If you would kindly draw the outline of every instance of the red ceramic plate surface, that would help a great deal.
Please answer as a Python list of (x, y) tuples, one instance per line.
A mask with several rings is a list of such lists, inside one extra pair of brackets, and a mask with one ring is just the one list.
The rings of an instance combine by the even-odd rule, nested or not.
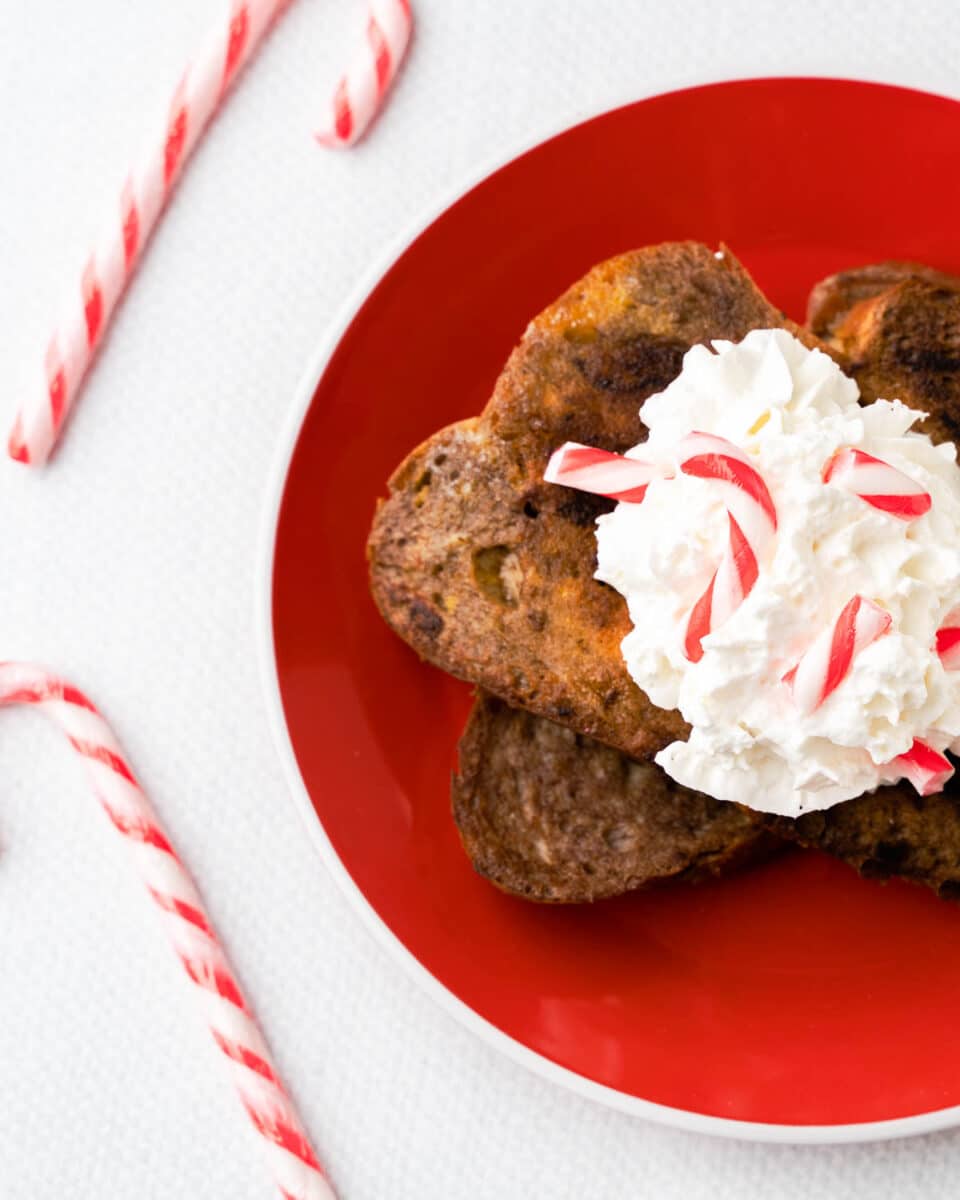
[(960, 910), (910, 886), (870, 884), (824, 856), (795, 852), (729, 881), (566, 909), (539, 907), (505, 897), (472, 874), (449, 814), (449, 771), (470, 700), (469, 689), (421, 663), (381, 622), (367, 593), (364, 542), (377, 496), (404, 454), (442, 424), (478, 412), (527, 320), (599, 259), (646, 243), (683, 238), (729, 243), (775, 302), (800, 319), (811, 283), (839, 268), (896, 256), (960, 271), (957, 231), (960, 105), (928, 94), (845, 81), (777, 79), (722, 84), (663, 95), (595, 118), (523, 154), (462, 196), (410, 244), (367, 294), (310, 378), (292, 457), (279, 474), (272, 581), (271, 694), (275, 669), (289, 743), (281, 730), (281, 748), (310, 795), (327, 855), (375, 925), (429, 986), (477, 1028), (538, 1068), (625, 1108), (697, 1128), (795, 1140), (889, 1135), (955, 1123), (960, 1102), (960, 1038), (955, 1037), (960, 979)]

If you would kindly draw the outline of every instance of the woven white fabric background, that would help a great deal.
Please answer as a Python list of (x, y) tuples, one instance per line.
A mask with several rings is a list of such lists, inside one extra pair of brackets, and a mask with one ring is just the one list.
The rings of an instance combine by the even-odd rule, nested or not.
[[(199, 149), (112, 330), (54, 466), (34, 475), (0, 461), (0, 656), (44, 660), (71, 676), (104, 706), (199, 882), (343, 1200), (445, 1200), (450, 1197), (659, 1198), (924, 1198), (953, 1196), (960, 1176), (960, 1133), (858, 1148), (761, 1147), (676, 1133), (596, 1107), (525, 1072), (474, 1039), (416, 989), (369, 938), (320, 865), (287, 792), (269, 736), (255, 653), (256, 536), (274, 451), (304, 365), (354, 282), (411, 219), (488, 161), (595, 110), (676, 85), (739, 75), (782, 73), (850, 74), (956, 93), (960, 16), (950, 0), (877, 3), (593, 0), (417, 0), (417, 43), (386, 115), (362, 149), (343, 156), (317, 149), (308, 132), (362, 22), (363, 4), (297, 0)], [(145, 901), (55, 730), (20, 710), (0, 717), (0, 1195), (3, 1199), (203, 1197), (266, 1200), (272, 1188)], [(38, 364), (64, 279), (73, 278), (132, 152), (161, 113), (184, 60), (221, 9), (220, 0), (0, 0), (0, 421), (4, 428)], [(882, 203), (881, 185), (864, 202)]]

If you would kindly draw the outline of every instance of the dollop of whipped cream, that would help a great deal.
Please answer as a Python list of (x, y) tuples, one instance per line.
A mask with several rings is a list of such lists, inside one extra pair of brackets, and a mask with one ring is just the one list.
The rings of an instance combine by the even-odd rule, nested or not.
[[(735, 344), (723, 340), (689, 350), (679, 377), (640, 409), (650, 438), (631, 453), (671, 460), (681, 439), (694, 431), (722, 436), (744, 451), (767, 485), (777, 511), (777, 533), (760, 562), (757, 580), (739, 607), (702, 641), (702, 658), (692, 663), (683, 650), (685, 622), (712, 579), (729, 535), (723, 489), (713, 481), (682, 473), (650, 483), (642, 503), (621, 503), (597, 522), (598, 578), (616, 588), (626, 599), (633, 627), (621, 645), (629, 674), (657, 706), (679, 710), (693, 729), (687, 742), (673, 742), (656, 759), (682, 785), (763, 811), (791, 815), (832, 806), (903, 775), (889, 764), (921, 738), (937, 750), (960, 749), (960, 671), (946, 671), (936, 652), (936, 632), (960, 602), (960, 473), (953, 444), (935, 445), (912, 426), (925, 415), (891, 399), (860, 407), (858, 387), (826, 354), (807, 348), (785, 330), (757, 330)], [(854, 595), (863, 596), (891, 614), (891, 630), (855, 655), (847, 676), (811, 714), (800, 713), (783, 678)], [(877, 509), (849, 490), (822, 481), (824, 466), (838, 450), (853, 447), (883, 460), (921, 485), (933, 500), (928, 513), (909, 522)]]

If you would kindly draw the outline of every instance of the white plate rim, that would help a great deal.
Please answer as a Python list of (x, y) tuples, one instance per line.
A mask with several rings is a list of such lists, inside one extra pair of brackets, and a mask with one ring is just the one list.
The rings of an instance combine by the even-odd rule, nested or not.
[[(888, 1140), (940, 1131), (960, 1125), (960, 1105), (883, 1121), (829, 1125), (772, 1124), (719, 1117), (677, 1108), (636, 1097), (591, 1080), (548, 1059), (510, 1036), (469, 1006), (429, 972), (376, 912), (339, 858), (314, 807), (297, 762), (283, 710), (274, 646), (272, 590), (276, 534), (289, 470), (303, 423), (320, 381), (339, 343), (370, 295), (393, 265), (433, 223), (489, 176), (550, 139), (619, 108), (693, 88), (766, 79), (792, 79), (873, 84), (905, 91), (923, 90), (868, 77), (804, 76), (737, 76), (678, 83), (667, 90), (631, 96), (619, 104), (592, 111), (527, 140), (507, 155), (500, 155), (447, 190), (376, 258), (331, 321), (301, 376), (294, 401), (280, 435), (268, 481), (258, 544), (255, 631), (263, 692), (273, 739), (293, 801), (322, 861), (365, 928), (392, 959), (439, 1006), (488, 1045), (520, 1065), (582, 1097), (624, 1113), (676, 1129), (730, 1139), (783, 1144), (846, 1144)], [(927, 91), (929, 96), (956, 101), (955, 97)]]

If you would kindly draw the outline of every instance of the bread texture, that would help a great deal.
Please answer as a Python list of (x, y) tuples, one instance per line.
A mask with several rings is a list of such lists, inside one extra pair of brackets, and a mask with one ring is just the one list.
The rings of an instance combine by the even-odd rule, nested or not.
[(895, 260), (849, 269), (827, 277), (813, 287), (808, 298), (806, 324), (813, 334), (825, 341), (831, 341), (852, 310), (862, 302), (872, 300), (904, 281), (913, 280), (951, 291), (960, 290), (960, 279), (922, 264)]
[(590, 901), (670, 881), (693, 882), (725, 874), (771, 853), (781, 843), (766, 830), (761, 815), (679, 786), (652, 762), (641, 763), (544, 718), (512, 708), (490, 695), (479, 696), (459, 745), (459, 769), (452, 786), (453, 813), (466, 852), (477, 872), (506, 892), (539, 902), (566, 903)]
[(766, 823), (772, 833), (806, 847), (822, 850), (846, 862), (866, 878), (886, 880), (895, 876), (928, 887), (945, 899), (960, 900), (960, 780), (955, 774), (942, 793), (922, 798), (907, 784), (885, 787), (820, 812), (812, 812), (795, 819), (771, 818)]
[(423, 658), (516, 706), (560, 723), (642, 760), (689, 731), (679, 714), (654, 707), (628, 675), (618, 647), (631, 625), (621, 596), (593, 578), (596, 562), (594, 520), (613, 503), (542, 482), (550, 452), (569, 439), (621, 452), (641, 440), (640, 404), (678, 375), (686, 350), (715, 338), (738, 340), (753, 328), (782, 326), (800, 332), (762, 296), (735, 257), (692, 243), (671, 243), (631, 252), (597, 266), (531, 323), (507, 364), (482, 416), (445, 428), (411, 453), (389, 481), (389, 497), (378, 506), (368, 544), (372, 593), (385, 619)]
[(818, 284), (811, 294), (808, 315), (812, 328), (824, 337), (849, 374), (856, 379), (865, 402), (881, 397), (901, 399), (905, 403), (930, 414), (920, 428), (935, 441), (956, 440), (960, 437), (960, 279), (915, 264), (887, 263), (843, 273)]

